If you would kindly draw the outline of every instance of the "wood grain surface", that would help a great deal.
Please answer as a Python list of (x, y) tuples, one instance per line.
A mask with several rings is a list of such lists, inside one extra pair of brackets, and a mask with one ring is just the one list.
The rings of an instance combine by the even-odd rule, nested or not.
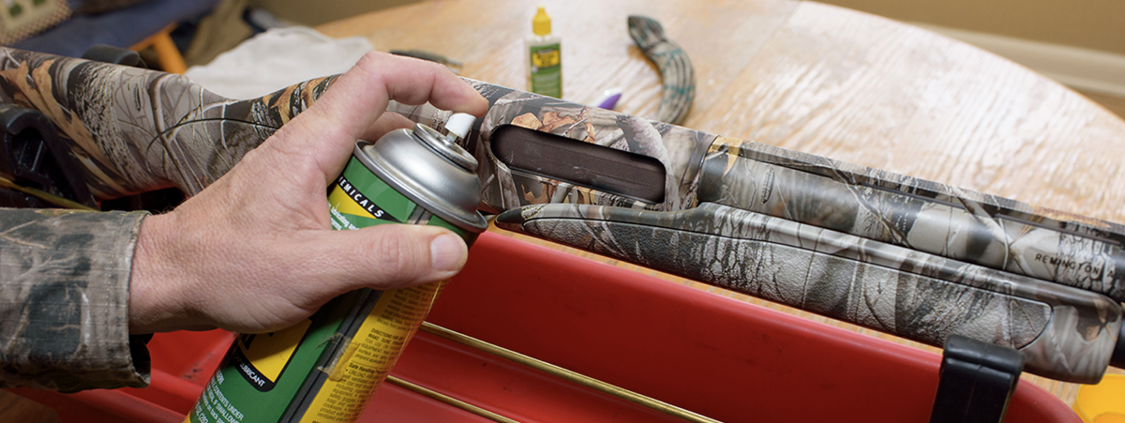
[[(591, 103), (603, 90), (617, 86), (625, 92), (617, 110), (634, 115), (654, 116), (659, 105), (661, 85), (658, 72), (633, 44), (627, 33), (626, 16), (637, 13), (657, 19), (691, 57), (697, 76), (696, 101), (684, 126), (712, 133), (751, 140), (1008, 197), (1035, 205), (1125, 223), (1125, 121), (1079, 94), (1007, 60), (943, 36), (888, 19), (818, 3), (771, 0), (703, 0), (690, 2), (541, 0), (553, 20), (553, 32), (562, 37), (564, 99)], [(438, 53), (464, 62), (461, 76), (526, 90), (524, 38), (529, 32), (535, 4), (515, 1), (449, 0), (415, 4), (330, 23), (316, 28), (333, 37), (364, 36), (380, 51), (414, 48)], [(617, 265), (871, 335), (936, 351), (918, 344), (623, 263)], [(1025, 375), (1071, 405), (1078, 386)], [(610, 260), (555, 246), (599, 261)]]

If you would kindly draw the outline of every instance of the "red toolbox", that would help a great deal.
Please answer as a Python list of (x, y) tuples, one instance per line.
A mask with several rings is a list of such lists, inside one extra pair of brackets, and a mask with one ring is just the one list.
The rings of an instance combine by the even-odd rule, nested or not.
[[(430, 322), (725, 422), (748, 421), (927, 422), (938, 382), (939, 355), (826, 325), (492, 233), (485, 233), (473, 247), (467, 268), (449, 285), (431, 313)], [(683, 421), (422, 332), (409, 345), (392, 375), (522, 422), (624, 422)], [(234, 337), (226, 331), (160, 333), (150, 343), (154, 371), (151, 388), (89, 391), (69, 395), (21, 388), (12, 391), (54, 408), (64, 422), (181, 422)], [(489, 420), (387, 383), (375, 395), (360, 422), (484, 422)], [(1080, 422), (1077, 416), (1057, 398), (1031, 383), (1020, 383), (1010, 403), (1006, 422)]]

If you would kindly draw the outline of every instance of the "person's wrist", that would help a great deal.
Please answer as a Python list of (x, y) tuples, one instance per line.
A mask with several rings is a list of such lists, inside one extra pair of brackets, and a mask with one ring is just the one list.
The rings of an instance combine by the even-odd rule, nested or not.
[(171, 308), (167, 302), (169, 298), (174, 298), (174, 294), (169, 294), (176, 282), (169, 277), (176, 272), (167, 268), (170, 264), (165, 260), (170, 250), (167, 244), (170, 235), (174, 233), (173, 214), (160, 214), (146, 217), (142, 222), (135, 247), (130, 278), (128, 309), (130, 334), (152, 333), (164, 329), (165, 322), (172, 317)]

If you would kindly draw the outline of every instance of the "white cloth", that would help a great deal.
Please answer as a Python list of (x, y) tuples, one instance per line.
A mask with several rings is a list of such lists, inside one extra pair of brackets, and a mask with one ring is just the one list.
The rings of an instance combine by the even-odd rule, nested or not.
[(311, 79), (345, 72), (373, 47), (364, 37), (333, 39), (310, 28), (297, 26), (271, 29), (245, 41), (235, 48), (220, 55), (209, 64), (189, 68), (185, 75), (211, 92), (234, 99), (247, 99), (260, 97), (291, 85)]

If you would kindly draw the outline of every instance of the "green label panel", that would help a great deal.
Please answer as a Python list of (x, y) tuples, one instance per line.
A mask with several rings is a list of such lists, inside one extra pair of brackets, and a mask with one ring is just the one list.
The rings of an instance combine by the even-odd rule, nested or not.
[(529, 51), (530, 81), (530, 91), (537, 94), (560, 98), (562, 95), (561, 50), (559, 43), (547, 45), (530, 47)]
[(334, 183), (330, 190), (328, 197), (332, 227), (337, 230), (354, 229), (386, 223), (399, 223), (406, 222), (414, 212), (417, 205), (388, 185), (371, 172), (356, 158), (352, 157), (343, 173)]
[(187, 418), (192, 423), (277, 423), (323, 352), (333, 344), (332, 339), (346, 315), (360, 296), (357, 291), (332, 300), (313, 316), (293, 327), (272, 333), (239, 336), (231, 347), (219, 369), (209, 382)]

